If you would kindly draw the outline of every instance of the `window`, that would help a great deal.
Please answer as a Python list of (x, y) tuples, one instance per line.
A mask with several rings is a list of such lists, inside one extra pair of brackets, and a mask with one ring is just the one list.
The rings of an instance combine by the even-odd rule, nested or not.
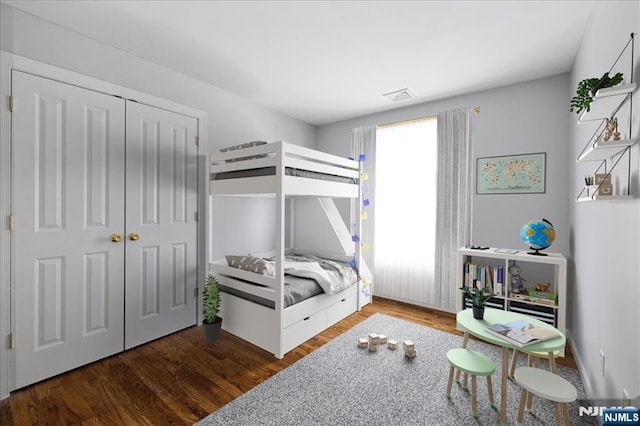
[(375, 218), (375, 245), (376, 295), (426, 306), (433, 305), (429, 297), (433, 290), (436, 216), (437, 154), (437, 118), (431, 117), (403, 123), (379, 127), (376, 134)]

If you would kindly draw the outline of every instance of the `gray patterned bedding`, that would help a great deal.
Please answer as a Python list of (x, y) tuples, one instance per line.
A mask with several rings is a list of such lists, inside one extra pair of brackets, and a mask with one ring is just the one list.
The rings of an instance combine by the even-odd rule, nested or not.
[[(287, 307), (322, 293), (335, 293), (344, 290), (357, 282), (357, 274), (348, 264), (320, 258), (315, 255), (297, 255), (286, 256), (284, 266), (285, 271), (284, 304)], [(275, 258), (255, 258), (248, 256), (241, 262), (229, 262), (231, 255), (227, 257), (230, 266), (272, 276), (271, 270), (264, 272), (264, 268), (256, 269), (256, 262), (251, 261), (256, 259), (264, 262), (274, 263)], [(272, 301), (225, 286), (220, 284), (220, 290), (273, 309), (276, 305)]]
[[(357, 179), (316, 172), (305, 170), (288, 167), (284, 170), (286, 175), (314, 179), (354, 184), (357, 183)], [(220, 180), (250, 177), (255, 177), (275, 175), (275, 167), (264, 167), (254, 169), (231, 171), (229, 172), (217, 173), (212, 176), (212, 180)]]

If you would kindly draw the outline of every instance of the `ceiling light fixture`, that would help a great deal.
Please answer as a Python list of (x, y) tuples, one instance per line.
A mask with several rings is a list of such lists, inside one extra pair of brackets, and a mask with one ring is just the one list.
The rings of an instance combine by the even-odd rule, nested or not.
[(408, 100), (414, 98), (414, 96), (407, 88), (403, 88), (405, 89), (402, 89), (387, 93), (386, 93), (382, 95), (386, 97), (389, 99), (394, 102), (398, 102)]

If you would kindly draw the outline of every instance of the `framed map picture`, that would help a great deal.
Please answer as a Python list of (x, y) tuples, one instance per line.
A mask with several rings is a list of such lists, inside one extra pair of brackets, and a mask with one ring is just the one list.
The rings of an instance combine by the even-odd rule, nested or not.
[(527, 193), (545, 193), (546, 152), (527, 154), (477, 158), (476, 194), (504, 194)]

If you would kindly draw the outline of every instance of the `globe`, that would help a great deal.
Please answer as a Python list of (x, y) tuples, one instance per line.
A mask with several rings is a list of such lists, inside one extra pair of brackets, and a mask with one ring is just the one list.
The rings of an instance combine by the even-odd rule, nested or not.
[(555, 239), (555, 230), (552, 224), (547, 219), (542, 219), (541, 221), (537, 220), (528, 222), (522, 226), (520, 233), (521, 240), (529, 245), (531, 250), (535, 250), (533, 252), (529, 252), (528, 254), (546, 256), (546, 254), (539, 252), (549, 247)]

